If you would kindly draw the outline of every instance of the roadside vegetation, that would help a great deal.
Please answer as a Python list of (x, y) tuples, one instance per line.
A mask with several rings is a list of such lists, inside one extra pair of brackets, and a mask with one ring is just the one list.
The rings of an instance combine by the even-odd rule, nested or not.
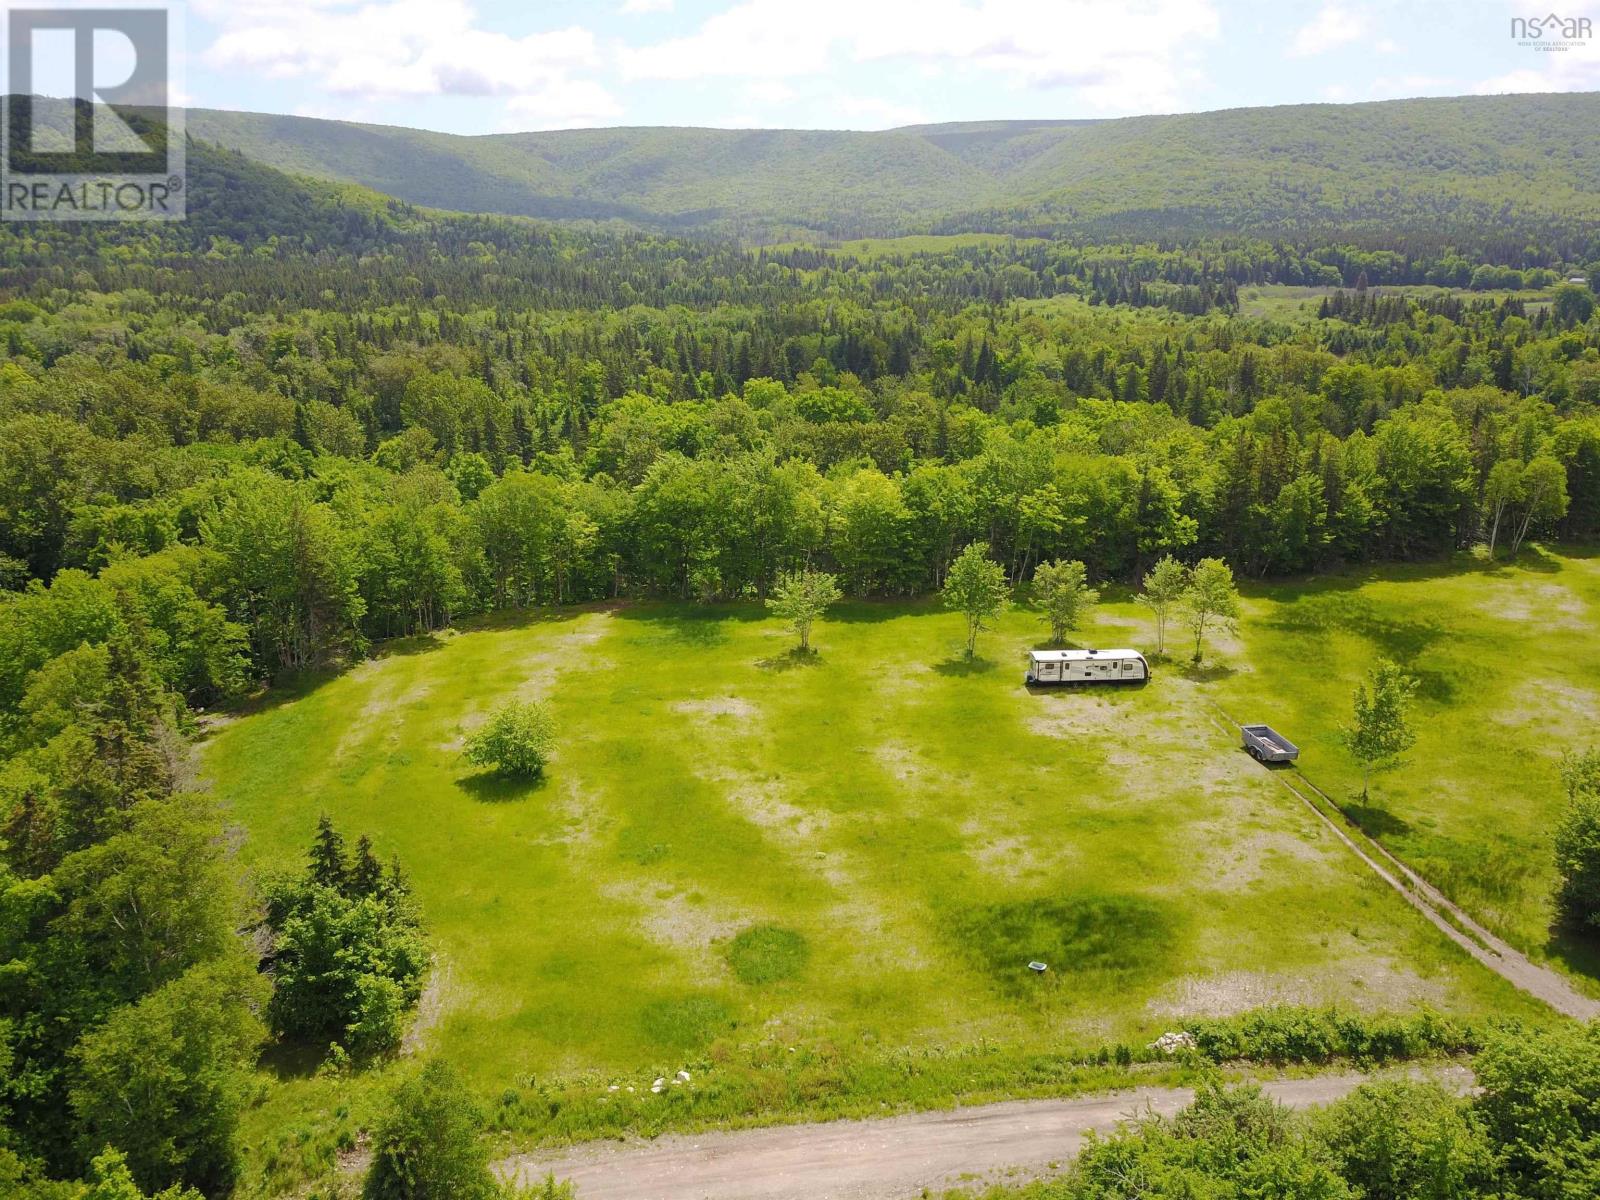
[(1252, 1088), (1203, 1083), (1194, 1102), (1172, 1118), (1153, 1116), (1131, 1122), (1108, 1137), (1095, 1137), (1058, 1179), (1022, 1187), (1003, 1186), (981, 1192), (982, 1200), (1178, 1200), (1198, 1196), (1229, 1200), (1260, 1196), (1291, 1196), (1299, 1200), (1532, 1200), (1593, 1194), (1600, 1185), (1600, 1025), (1587, 1030), (1511, 1031), (1495, 1036), (1473, 1063), (1480, 1092), (1467, 1097), (1431, 1081), (1397, 1080), (1370, 1083), (1323, 1109), (1295, 1114)]

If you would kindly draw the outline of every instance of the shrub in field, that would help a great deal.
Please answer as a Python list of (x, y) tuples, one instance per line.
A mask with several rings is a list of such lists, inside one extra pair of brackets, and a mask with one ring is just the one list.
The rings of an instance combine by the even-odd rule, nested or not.
[(555, 730), (553, 720), (547, 708), (539, 703), (511, 701), (498, 708), (483, 725), (466, 740), (464, 754), (470, 764), (494, 769), (505, 775), (534, 780), (543, 774), (555, 747)]
[(501, 1192), (489, 1167), (487, 1147), (480, 1137), (483, 1116), (453, 1070), (444, 1062), (435, 1060), (398, 1087), (373, 1138), (373, 1158), (362, 1191), (363, 1200), (494, 1200)]
[(1201, 1085), (1194, 1103), (1171, 1118), (1154, 1116), (1122, 1128), (1107, 1138), (1090, 1140), (1057, 1194), (1064, 1200), (1134, 1200), (1145, 1197), (1292, 1197), (1296, 1200), (1350, 1200), (1351, 1194), (1325, 1155), (1301, 1136), (1295, 1115), (1253, 1087), (1227, 1089), (1212, 1081)]
[(1249, 1060), (1278, 1064), (1299, 1063), (1323, 1063), (1339, 1058), (1368, 1062), (1392, 1061), (1437, 1053), (1475, 1049), (1480, 1040), (1473, 1029), (1428, 1009), (1406, 1016), (1368, 1016), (1335, 1008), (1317, 1009), (1295, 1006), (1276, 1006), (1253, 1010), (1233, 1017), (1189, 1020), (1183, 1027), (1194, 1037), (1199, 1054), (1216, 1063)]
[(1311, 1118), (1312, 1135), (1331, 1159), (1338, 1174), (1362, 1196), (1414, 1200), (1485, 1195), (1494, 1181), (1495, 1155), (1480, 1115), (1456, 1094), (1431, 1081), (1393, 1080), (1367, 1084)]

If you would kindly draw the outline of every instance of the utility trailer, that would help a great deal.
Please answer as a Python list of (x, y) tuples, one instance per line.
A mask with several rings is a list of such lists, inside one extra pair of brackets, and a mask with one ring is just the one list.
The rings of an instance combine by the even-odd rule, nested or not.
[(1297, 746), (1266, 724), (1241, 725), (1242, 745), (1253, 757), (1264, 763), (1278, 763), (1292, 761), (1298, 757), (1299, 751)]
[(1149, 677), (1148, 663), (1142, 654), (1132, 649), (1038, 650), (1029, 652), (1029, 663), (1024, 682), (1028, 686), (1079, 683), (1145, 683)]

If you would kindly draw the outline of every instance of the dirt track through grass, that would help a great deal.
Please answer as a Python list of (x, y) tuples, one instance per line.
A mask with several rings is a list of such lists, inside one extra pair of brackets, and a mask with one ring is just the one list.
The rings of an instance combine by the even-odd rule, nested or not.
[[(574, 1184), (579, 1200), (900, 1200), (1002, 1175), (1011, 1183), (1052, 1173), (1078, 1153), (1090, 1131), (1108, 1132), (1123, 1120), (1147, 1114), (1172, 1115), (1194, 1099), (1190, 1088), (1148, 1089), (1070, 1100), (1013, 1102), (867, 1121), (845, 1121), (736, 1132), (664, 1137), (651, 1142), (582, 1148), (560, 1156), (521, 1155), (498, 1164), (499, 1172), (532, 1185), (551, 1173)], [(1368, 1079), (1360, 1074), (1343, 1074), (1265, 1083), (1266, 1093), (1293, 1109), (1324, 1105), (1343, 1097)], [(1472, 1082), (1467, 1071), (1454, 1069), (1439, 1074), (1440, 1081), (1464, 1091)]]

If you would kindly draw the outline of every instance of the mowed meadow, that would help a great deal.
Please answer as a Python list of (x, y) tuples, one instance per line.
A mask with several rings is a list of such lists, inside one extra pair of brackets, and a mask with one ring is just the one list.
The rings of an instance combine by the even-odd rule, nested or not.
[[(1155, 1036), (1184, 1016), (1229, 1013), (1279, 1001), (1399, 1011), (1422, 1003), (1469, 1016), (1533, 1013), (1532, 1003), (1470, 961), (1352, 859), (1270, 772), (1244, 756), (1223, 716), (1270, 721), (1304, 746), (1303, 771), (1478, 911), (1543, 954), (1559, 754), (1593, 729), (1600, 654), (1590, 615), (1600, 611), (1600, 559), (1528, 553), (1522, 566), (1405, 568), (1252, 590), (1238, 636), (1218, 639), (1202, 672), (1162, 663), (1144, 689), (1026, 691), (1022, 653), (1044, 636), (1036, 614), (1016, 608), (962, 661), (960, 618), (931, 604), (844, 604), (816, 631), (814, 659), (795, 657), (788, 632), (758, 607), (645, 604), (528, 615), (390, 647), (382, 657), (219, 722), (203, 747), (203, 770), (243, 833), (241, 855), (260, 872), (298, 865), (320, 813), (400, 858), (414, 885), (439, 957), (413, 1042), (446, 1053), (483, 1089), (592, 1071), (630, 1081), (773, 1047), (869, 1057), (908, 1049), (989, 1045), (1060, 1050)], [(1377, 652), (1400, 658), (1422, 677), (1418, 746), (1400, 767), (1377, 775), (1367, 807), (1336, 738), (1355, 682)], [(460, 758), (462, 734), (511, 695), (549, 700), (562, 738), (549, 778), (529, 788), (474, 770)], [(1147, 613), (1114, 596), (1079, 643), (1154, 647)]]
[[(1240, 668), (1215, 683), (1211, 692), (1231, 717), (1280, 723), (1303, 748), (1300, 768), (1363, 827), (1497, 932), (1531, 955), (1590, 978), (1600, 974), (1592, 952), (1552, 934), (1552, 832), (1564, 801), (1559, 771), (1562, 754), (1600, 744), (1600, 554), (1525, 548), (1515, 567), (1463, 555), (1447, 564), (1399, 566), (1260, 589), (1246, 600)], [(1398, 765), (1372, 775), (1368, 800), (1361, 801), (1361, 772), (1341, 749), (1339, 725), (1349, 719), (1351, 690), (1359, 675), (1378, 654), (1401, 662), (1419, 681), (1414, 726), (1419, 740)]]

